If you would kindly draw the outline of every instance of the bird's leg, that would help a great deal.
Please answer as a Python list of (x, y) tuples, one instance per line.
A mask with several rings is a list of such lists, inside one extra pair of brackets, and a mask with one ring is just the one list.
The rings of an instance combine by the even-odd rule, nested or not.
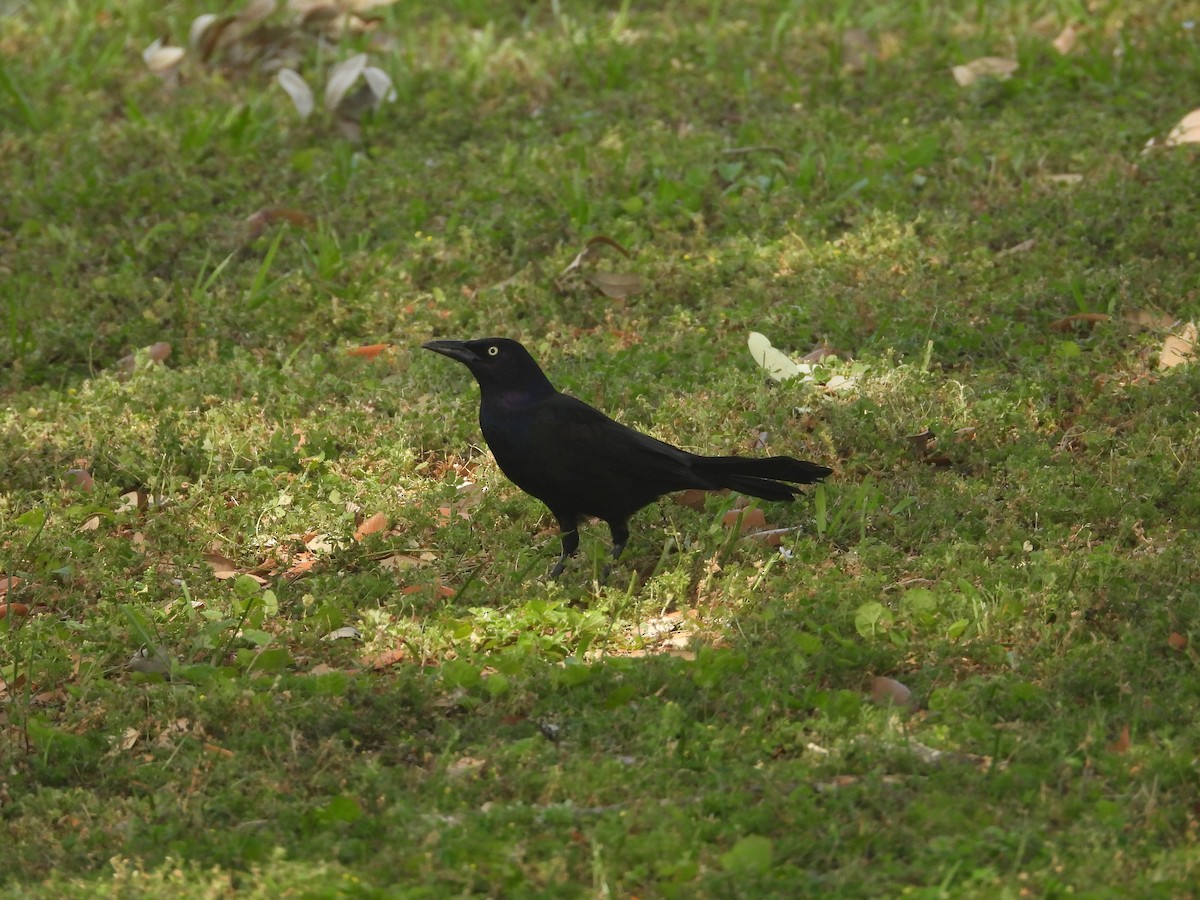
[(580, 539), (576, 520), (572, 517), (556, 516), (561, 530), (562, 551), (558, 561), (550, 572), (550, 579), (557, 579), (564, 570), (568, 559), (574, 556), (578, 549)]
[(613, 521), (608, 523), (612, 534), (613, 542), (611, 555), (612, 561), (603, 568), (601, 576), (602, 581), (607, 579), (612, 567), (620, 556), (629, 538), (629, 530), (626, 521)]

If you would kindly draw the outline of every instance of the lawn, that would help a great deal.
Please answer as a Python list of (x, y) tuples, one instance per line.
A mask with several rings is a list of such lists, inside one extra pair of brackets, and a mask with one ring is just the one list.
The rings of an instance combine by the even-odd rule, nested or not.
[[(555, 2), (252, 3), (0, 0), (0, 821), (5, 842), (0, 892), (9, 897), (441, 896), (726, 897), (1188, 897), (1200, 881), (1200, 484), (1200, 367), (1192, 361), (1200, 298), (1200, 134), (1174, 129), (1200, 103), (1195, 6), (1169, 2)], [(586, 525), (579, 559), (550, 581), (559, 541), (552, 515), (501, 475), (479, 435), (475, 381), (422, 341), (494, 335), (521, 339), (557, 385), (628, 424), (698, 453), (787, 454), (829, 465), (835, 474), (790, 506), (716, 494), (665, 499), (635, 516), (626, 553), (606, 581), (607, 528)]]

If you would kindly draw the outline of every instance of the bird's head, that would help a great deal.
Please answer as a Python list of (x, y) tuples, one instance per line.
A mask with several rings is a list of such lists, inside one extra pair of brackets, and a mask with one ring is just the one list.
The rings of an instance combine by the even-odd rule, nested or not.
[(495, 388), (505, 392), (524, 391), (541, 394), (545, 389), (554, 390), (536, 362), (524, 347), (517, 341), (505, 338), (485, 338), (470, 341), (452, 340), (436, 340), (423, 343), (423, 348), (442, 354), (465, 364), (485, 391)]

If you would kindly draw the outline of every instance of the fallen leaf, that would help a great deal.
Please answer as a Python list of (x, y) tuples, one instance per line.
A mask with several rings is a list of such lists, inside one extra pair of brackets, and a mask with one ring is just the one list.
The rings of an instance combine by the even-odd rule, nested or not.
[(387, 513), (377, 512), (362, 522), (354, 532), (354, 540), (361, 541), (365, 536), (383, 531), (387, 527), (388, 521)]
[(97, 530), (99, 527), (101, 520), (99, 516), (93, 516), (80, 525), (78, 531), (84, 533)]
[(928, 428), (922, 432), (905, 436), (904, 440), (908, 442), (915, 453), (920, 456), (925, 454), (930, 448), (930, 443), (936, 440), (936, 435), (932, 430)]
[(835, 349), (826, 344), (818, 347), (803, 356), (799, 360), (800, 363), (819, 364), (828, 359), (844, 359), (848, 360), (853, 359), (851, 355)]
[(1174, 146), (1187, 143), (1195, 143), (1200, 142), (1200, 108), (1186, 115), (1172, 130), (1164, 141), (1164, 146)]
[(384, 569), (396, 571), (407, 568), (426, 565), (428, 561), (418, 556), (398, 553), (389, 556), (379, 560), (379, 566)]
[(140, 738), (140, 732), (135, 728), (131, 727), (127, 727), (123, 733), (119, 743), (120, 750), (129, 750), (137, 743)]
[(26, 617), (29, 613), (29, 606), (22, 603), (13, 602), (0, 605), (0, 619), (6, 618), (10, 613), (15, 617)]
[(359, 77), (366, 66), (367, 58), (366, 53), (359, 53), (345, 60), (333, 67), (329, 74), (324, 96), (325, 108), (330, 111), (336, 110), (345, 98), (350, 88)]
[(1197, 327), (1194, 322), (1189, 322), (1179, 334), (1171, 334), (1164, 341), (1160, 354), (1158, 364), (1159, 368), (1168, 368), (1190, 362), (1194, 357), (1197, 338)]
[(996, 253), (997, 259), (1016, 254), (1027, 252), (1033, 249), (1036, 245), (1036, 239), (1030, 238)]
[(689, 489), (674, 494), (672, 499), (679, 505), (696, 510), (703, 510), (705, 507), (705, 498), (708, 492), (703, 490), (695, 489)]
[(1165, 331), (1176, 326), (1180, 322), (1178, 318), (1162, 311), (1149, 309), (1132, 309), (1122, 312), (1122, 319), (1144, 330)]
[(1172, 632), (1168, 638), (1168, 644), (1173, 650), (1180, 651), (1185, 650), (1188, 644), (1188, 640), (1186, 636), (1178, 632)]
[(584, 246), (573, 259), (559, 274), (560, 278), (580, 268), (587, 259), (596, 255), (596, 249), (600, 246), (610, 246), (628, 258), (632, 258), (630, 252), (610, 237), (603, 235), (597, 235), (588, 239)]
[(1082, 182), (1084, 177), (1082, 174), (1070, 173), (1063, 173), (1059, 174), (1052, 174), (1047, 176), (1049, 181), (1064, 184), (1076, 184)]
[(911, 690), (899, 681), (888, 677), (877, 676), (872, 678), (871, 685), (871, 698), (873, 703), (882, 706), (893, 705), (905, 707), (911, 709), (915, 707), (915, 703)]
[(292, 101), (301, 119), (306, 121), (311, 115), (315, 106), (315, 99), (312, 91), (303, 77), (292, 69), (284, 67), (279, 70), (276, 76), (276, 80)]
[(122, 502), (116, 511), (119, 514), (130, 512), (141, 509), (145, 509), (149, 504), (149, 497), (140, 489), (136, 489), (122, 494), (120, 498)]
[(233, 578), (240, 574), (240, 570), (235, 562), (218, 552), (210, 551), (203, 554), (204, 561), (212, 568), (214, 577), (220, 580)]
[(1008, 79), (1019, 67), (1018, 62), (1006, 58), (994, 57), (982, 57), (965, 64), (953, 67), (952, 72), (955, 79), (960, 86), (967, 87), (982, 78), (991, 78), (1002, 81)]
[(361, 357), (365, 359), (376, 359), (382, 352), (392, 349), (392, 345), (383, 343), (368, 345), (347, 349), (349, 355)]
[(1058, 52), (1063, 55), (1070, 53), (1076, 42), (1078, 34), (1073, 24), (1069, 22), (1052, 42), (1053, 48)]
[(478, 774), (487, 764), (487, 760), (468, 756), (464, 756), (450, 763), (446, 771), (449, 776), (460, 776)]
[(272, 207), (263, 207), (245, 218), (244, 223), (247, 230), (247, 236), (249, 240), (254, 240), (258, 237), (271, 225), (279, 222), (283, 222), (299, 228), (312, 229), (316, 223), (315, 218), (304, 211), (290, 208)]
[(1130, 729), (1128, 725), (1123, 726), (1119, 735), (1116, 740), (1109, 744), (1107, 748), (1111, 753), (1121, 754), (1125, 753), (1131, 746)]
[(164, 79), (173, 75), (185, 56), (185, 50), (181, 47), (165, 46), (163, 38), (158, 38), (143, 50), (143, 59), (148, 69), (154, 74)]
[(597, 272), (588, 276), (589, 281), (606, 296), (613, 299), (622, 300), (642, 292), (645, 288), (642, 279), (636, 274), (608, 272)]
[(147, 355), (152, 362), (161, 363), (165, 361), (170, 355), (172, 351), (171, 345), (167, 342), (160, 341), (153, 344), (146, 348)]
[(94, 488), (94, 479), (90, 472), (82, 468), (73, 468), (66, 471), (65, 479), (69, 486), (87, 492), (91, 492)]
[(740, 516), (741, 522), (740, 533), (744, 534), (750, 531), (765, 528), (767, 524), (763, 510), (759, 507), (744, 510), (738, 509), (731, 510), (724, 515), (722, 520), (725, 527), (730, 528), (737, 526)]
[(268, 17), (275, 11), (277, 4), (277, 0), (251, 0), (236, 17), (246, 23), (259, 21)]
[(1049, 324), (1048, 328), (1053, 331), (1060, 332), (1070, 332), (1076, 324), (1093, 324), (1110, 321), (1111, 317), (1107, 314), (1093, 313), (1079, 313), (1062, 318)]
[(21, 583), (22, 579), (20, 577), (8, 575), (0, 573), (0, 597), (5, 596), (11, 588), (16, 586)]
[(381, 670), (402, 662), (405, 662), (408, 658), (407, 650), (403, 647), (383, 652), (372, 658), (364, 664), (368, 667), (377, 670)]
[(776, 381), (782, 381), (803, 374), (807, 374), (805, 370), (784, 353), (773, 347), (769, 339), (763, 334), (756, 332), (751, 332), (748, 338), (748, 347), (754, 361), (761, 367), (766, 370), (769, 377)]

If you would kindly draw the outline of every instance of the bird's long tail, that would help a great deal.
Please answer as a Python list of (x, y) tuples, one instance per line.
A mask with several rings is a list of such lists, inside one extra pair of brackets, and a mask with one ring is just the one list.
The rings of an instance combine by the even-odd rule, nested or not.
[(711, 457), (700, 456), (693, 463), (693, 469), (711, 480), (718, 488), (727, 488), (767, 500), (791, 501), (799, 490), (787, 482), (806, 484), (819, 482), (833, 471), (822, 465), (784, 456), (757, 458), (730, 456)]

